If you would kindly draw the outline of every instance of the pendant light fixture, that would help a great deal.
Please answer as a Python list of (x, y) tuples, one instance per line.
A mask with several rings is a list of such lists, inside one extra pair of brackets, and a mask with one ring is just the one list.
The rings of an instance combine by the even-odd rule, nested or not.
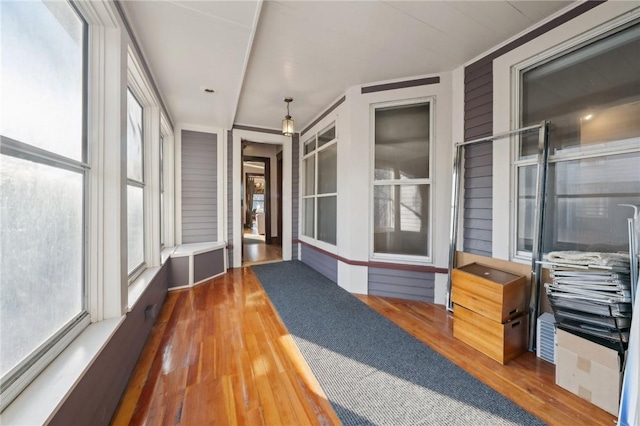
[(282, 121), (282, 131), (283, 135), (288, 136), (292, 136), (295, 132), (294, 121), (291, 116), (289, 112), (289, 103), (293, 101), (292, 97), (287, 97), (283, 99), (287, 106), (287, 113), (285, 117)]

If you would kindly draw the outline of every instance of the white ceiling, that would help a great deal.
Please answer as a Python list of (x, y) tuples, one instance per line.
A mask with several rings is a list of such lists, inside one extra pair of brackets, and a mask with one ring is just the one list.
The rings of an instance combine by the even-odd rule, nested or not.
[[(568, 5), (568, 1), (222, 1), (147, 1), (123, 0), (122, 4), (173, 121), (228, 129), (235, 124), (277, 129), (286, 111), (283, 97), (292, 96), (291, 112), (299, 131), (351, 86), (453, 70)], [(203, 87), (215, 89), (215, 94), (204, 94)]]

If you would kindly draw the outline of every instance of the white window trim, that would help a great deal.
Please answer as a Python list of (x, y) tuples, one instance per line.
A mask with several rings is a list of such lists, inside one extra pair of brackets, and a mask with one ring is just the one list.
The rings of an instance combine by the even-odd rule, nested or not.
[(129, 45), (127, 66), (128, 86), (131, 91), (143, 108), (143, 150), (144, 214), (144, 264), (132, 272), (129, 278), (130, 285), (143, 273), (146, 268), (152, 268), (160, 265), (160, 214), (159, 209), (160, 203), (159, 162), (161, 121), (159, 104), (158, 100), (139, 60), (133, 48)]
[(174, 164), (174, 134), (165, 115), (161, 112), (160, 119), (160, 130), (164, 145), (163, 156), (164, 199), (164, 209), (161, 213), (164, 217), (164, 247), (166, 248), (175, 246), (175, 236), (174, 231), (175, 227), (174, 184), (175, 169)]
[[(299, 205), (300, 216), (304, 219), (305, 215), (304, 206), (304, 200), (309, 199), (314, 199), (314, 237), (310, 237), (299, 231), (299, 239), (304, 242), (311, 244), (331, 253), (337, 253), (338, 240), (337, 223), (336, 224), (336, 244), (332, 244), (322, 240), (318, 239), (318, 198), (334, 196), (338, 199), (338, 193), (339, 184), (336, 185), (336, 192), (332, 193), (328, 193), (318, 194), (318, 172), (319, 174), (318, 161), (319, 153), (335, 145), (337, 146), (339, 138), (338, 131), (338, 117), (336, 116), (331, 122), (313, 133), (313, 138), (307, 137), (301, 144), (301, 157), (300, 166), (302, 171), (300, 175), (301, 179), (301, 202)], [(311, 195), (304, 195), (303, 193), (306, 186), (306, 171), (304, 168), (304, 161), (312, 157), (314, 158), (314, 193)], [(318, 136), (333, 127), (335, 128), (335, 137), (320, 147), (318, 145)], [(315, 145), (313, 150), (307, 154), (304, 154), (304, 144), (312, 139), (315, 139)], [(338, 219), (336, 210), (336, 221)], [(302, 228), (303, 222), (300, 223)]]
[[(436, 96), (427, 96), (423, 97), (376, 103), (370, 104), (370, 170), (369, 187), (370, 191), (369, 202), (370, 222), (369, 256), (370, 260), (375, 261), (412, 265), (423, 265), (433, 263), (433, 255), (434, 208), (433, 203), (435, 187), (434, 183), (435, 177), (434, 160), (436, 139), (435, 134), (436, 108)], [(408, 106), (423, 103), (429, 103), (429, 177), (409, 180), (400, 182), (396, 180), (375, 180), (375, 115), (376, 109), (400, 106)], [(374, 186), (391, 185), (416, 185), (429, 184), (428, 235), (427, 244), (428, 256), (423, 256), (383, 253), (376, 253), (374, 249), (375, 231), (374, 208)]]
[[(519, 104), (519, 70), (545, 60), (632, 21), (640, 17), (640, 10), (626, 2), (608, 2), (595, 9), (581, 15), (567, 23), (538, 37), (530, 42), (494, 59), (493, 64), (494, 85), (493, 96), (493, 133), (500, 133), (518, 128), (519, 118), (517, 108)], [(508, 222), (509, 226), (493, 226), (492, 232), (493, 254), (494, 258), (526, 263), (531, 261), (531, 257), (516, 253), (516, 213), (515, 209), (517, 189), (514, 184), (515, 180), (516, 142), (510, 137), (494, 141), (493, 154), (493, 190), (492, 219), (494, 224)]]

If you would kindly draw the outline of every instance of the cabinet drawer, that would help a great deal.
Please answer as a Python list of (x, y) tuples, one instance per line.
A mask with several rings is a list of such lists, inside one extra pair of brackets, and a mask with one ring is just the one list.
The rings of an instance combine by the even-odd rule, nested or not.
[(524, 276), (504, 271), (476, 263), (472, 263), (452, 270), (452, 284), (451, 299), (452, 303), (463, 306), (489, 319), (500, 322), (505, 322), (520, 315), (525, 312), (526, 294), (525, 290), (526, 280)]
[(528, 314), (521, 315), (506, 323), (502, 323), (491, 320), (459, 305), (454, 305), (453, 336), (499, 362), (503, 364), (525, 352), (527, 347), (528, 319)]

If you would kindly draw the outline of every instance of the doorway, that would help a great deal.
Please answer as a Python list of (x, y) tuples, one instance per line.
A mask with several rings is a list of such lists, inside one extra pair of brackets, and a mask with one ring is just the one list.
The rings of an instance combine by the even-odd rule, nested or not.
[(274, 145), (243, 141), (242, 148), (242, 210), (242, 266), (254, 264), (273, 262), (282, 260), (281, 236), (278, 228), (276, 219), (280, 213), (281, 208), (275, 200), (281, 192), (278, 185), (280, 178), (276, 175), (283, 173), (276, 166), (278, 146)]

